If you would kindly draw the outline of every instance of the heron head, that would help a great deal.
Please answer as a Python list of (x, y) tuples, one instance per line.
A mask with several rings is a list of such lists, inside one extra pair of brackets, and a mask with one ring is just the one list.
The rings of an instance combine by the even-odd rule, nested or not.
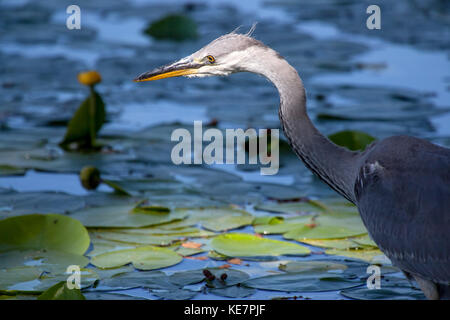
[(220, 76), (225, 76), (234, 73), (244, 71), (253, 71), (253, 67), (262, 50), (266, 51), (271, 50), (259, 41), (251, 37), (250, 33), (244, 34), (240, 34), (233, 32), (216, 39), (194, 53), (173, 63), (144, 73), (137, 77), (134, 81), (148, 81), (180, 76), (193, 77)]

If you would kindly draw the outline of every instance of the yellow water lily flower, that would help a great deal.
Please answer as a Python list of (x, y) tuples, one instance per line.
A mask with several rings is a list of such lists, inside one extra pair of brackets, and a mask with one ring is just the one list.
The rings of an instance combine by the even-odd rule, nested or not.
[(101, 82), (101, 75), (96, 71), (88, 71), (84, 72), (80, 72), (78, 75), (78, 81), (82, 84), (89, 86), (91, 86)]

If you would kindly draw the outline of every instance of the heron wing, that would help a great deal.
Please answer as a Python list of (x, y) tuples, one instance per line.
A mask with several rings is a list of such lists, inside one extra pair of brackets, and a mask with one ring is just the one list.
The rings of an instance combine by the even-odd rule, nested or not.
[(360, 214), (371, 236), (383, 252), (401, 269), (429, 280), (440, 283), (450, 283), (450, 149), (443, 148), (420, 139), (403, 136), (398, 136), (381, 141), (365, 154), (354, 189)]

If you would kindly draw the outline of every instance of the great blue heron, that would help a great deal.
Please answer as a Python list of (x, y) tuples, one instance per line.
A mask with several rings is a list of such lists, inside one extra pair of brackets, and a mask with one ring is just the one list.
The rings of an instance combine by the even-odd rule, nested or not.
[(238, 72), (249, 72), (262, 75), (274, 84), (280, 95), (279, 117), (285, 134), (292, 148), (308, 168), (333, 189), (357, 206), (363, 221), (371, 237), (388, 258), (410, 278), (414, 278), (428, 299), (442, 299), (450, 297), (450, 150), (420, 139), (408, 136), (395, 136), (373, 143), (362, 152), (353, 152), (332, 143), (317, 130), (307, 115), (305, 90), (299, 74), (280, 54), (249, 35), (233, 32), (218, 38), (196, 52), (174, 63), (141, 74), (134, 81), (147, 81), (179, 76), (193, 77), (224, 76)]

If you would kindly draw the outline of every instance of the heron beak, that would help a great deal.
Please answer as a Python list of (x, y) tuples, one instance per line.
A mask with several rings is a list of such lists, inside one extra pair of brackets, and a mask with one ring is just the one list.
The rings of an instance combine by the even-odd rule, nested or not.
[(197, 69), (202, 65), (193, 62), (189, 60), (187, 61), (183, 61), (184, 59), (168, 66), (164, 66), (142, 74), (133, 80), (136, 82), (150, 81), (162, 79), (166, 78), (183, 76), (197, 73)]

